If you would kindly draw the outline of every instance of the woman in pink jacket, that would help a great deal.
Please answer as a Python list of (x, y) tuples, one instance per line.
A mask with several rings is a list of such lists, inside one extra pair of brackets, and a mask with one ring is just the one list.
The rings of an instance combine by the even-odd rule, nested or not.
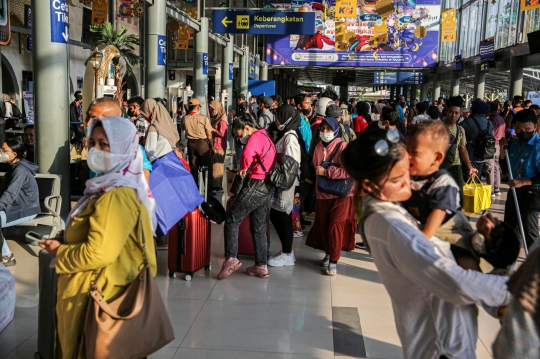
[(275, 188), (266, 181), (266, 172), (272, 170), (276, 153), (276, 148), (265, 129), (259, 129), (258, 125), (250, 114), (246, 113), (234, 120), (232, 127), (233, 133), (245, 147), (241, 156), (239, 174), (245, 178), (241, 189), (228, 211), (224, 229), (225, 239), (225, 260), (217, 279), (224, 279), (243, 265), (237, 258), (238, 252), (238, 237), (240, 225), (246, 216), (250, 216), (250, 228), (254, 244), (255, 254), (255, 265), (246, 269), (248, 275), (268, 278), (267, 261), (268, 257), (267, 228), (267, 220), (269, 213), (269, 203), (274, 193)]
[[(305, 244), (316, 249), (324, 250), (326, 254), (320, 265), (327, 268), (325, 273), (334, 277), (337, 273), (337, 264), (342, 250), (349, 251), (354, 249), (354, 242), (357, 225), (354, 201), (354, 186), (345, 197), (340, 197), (319, 191), (316, 185), (316, 197), (315, 220)], [(341, 179), (350, 177), (341, 165), (341, 153), (348, 144), (338, 136), (339, 124), (335, 118), (325, 118), (319, 127), (321, 140), (314, 150), (313, 163), (316, 169), (317, 178), (322, 176), (332, 179)], [(326, 169), (320, 165), (324, 161), (331, 161), (332, 165)], [(334, 157), (330, 158), (336, 149)]]

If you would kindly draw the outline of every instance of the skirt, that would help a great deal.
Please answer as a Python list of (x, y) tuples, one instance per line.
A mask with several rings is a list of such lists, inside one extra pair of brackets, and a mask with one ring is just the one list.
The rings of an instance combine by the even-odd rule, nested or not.
[(330, 255), (330, 260), (335, 261), (339, 260), (342, 250), (347, 251), (353, 251), (355, 244), (355, 237), (357, 226), (355, 205), (353, 196), (348, 196), (343, 198), (327, 199), (317, 199), (315, 209), (315, 219), (306, 241), (306, 245), (316, 249), (325, 251), (325, 253)]

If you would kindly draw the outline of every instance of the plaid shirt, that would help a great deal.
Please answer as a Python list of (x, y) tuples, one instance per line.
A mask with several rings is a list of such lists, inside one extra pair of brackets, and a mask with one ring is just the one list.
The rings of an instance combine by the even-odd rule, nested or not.
[(139, 134), (139, 137), (145, 137), (149, 126), (149, 124), (145, 117), (141, 114), (133, 122)]

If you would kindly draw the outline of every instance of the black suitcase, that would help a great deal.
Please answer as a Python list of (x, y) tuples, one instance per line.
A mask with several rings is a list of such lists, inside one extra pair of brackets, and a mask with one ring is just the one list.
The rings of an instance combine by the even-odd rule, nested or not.
[(55, 335), (55, 311), (56, 295), (57, 275), (55, 269), (49, 266), (54, 257), (44, 250), (39, 251), (39, 295), (38, 318), (38, 334), (37, 347), (38, 351), (34, 355), (35, 359), (54, 359)]

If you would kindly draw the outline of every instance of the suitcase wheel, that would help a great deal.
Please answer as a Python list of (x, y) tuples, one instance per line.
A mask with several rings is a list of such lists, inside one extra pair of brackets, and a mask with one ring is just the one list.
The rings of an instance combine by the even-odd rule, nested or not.
[(177, 273), (174, 271), (170, 270), (169, 273), (169, 277), (171, 278), (175, 278), (177, 277)]
[(212, 267), (212, 266), (213, 265), (209, 264), (204, 267), (205, 271), (211, 271)]
[(185, 275), (185, 280), (187, 281), (191, 281), (194, 275), (194, 273), (192, 272)]

